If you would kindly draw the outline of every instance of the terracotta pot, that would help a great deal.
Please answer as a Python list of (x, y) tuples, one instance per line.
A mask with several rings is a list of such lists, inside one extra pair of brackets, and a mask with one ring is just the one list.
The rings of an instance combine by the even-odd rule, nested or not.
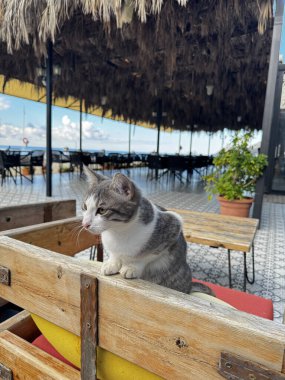
[(239, 200), (228, 200), (222, 197), (218, 197), (218, 200), (220, 204), (220, 212), (222, 215), (226, 215), (244, 217), (248, 217), (251, 206), (253, 202), (253, 198), (247, 198)]

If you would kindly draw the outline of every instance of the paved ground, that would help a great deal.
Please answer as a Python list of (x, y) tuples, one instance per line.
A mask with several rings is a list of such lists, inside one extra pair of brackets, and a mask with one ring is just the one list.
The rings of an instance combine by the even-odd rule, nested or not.
[[(284, 258), (285, 236), (285, 206), (284, 197), (267, 196), (264, 201), (261, 227), (257, 234), (255, 241), (255, 259), (256, 280), (253, 285), (247, 284), (247, 292), (272, 299), (274, 304), (274, 319), (281, 323), (285, 305), (285, 262)], [(218, 212), (218, 203), (214, 200), (209, 202), (203, 190), (203, 184), (198, 176), (192, 179), (190, 183), (181, 183), (165, 176), (158, 181), (147, 179), (147, 168), (135, 168), (125, 172), (140, 186), (144, 194), (157, 203), (167, 207), (174, 207), (209, 212)], [(189, 261), (193, 270), (194, 277), (228, 287), (227, 254), (225, 250), (190, 244), (189, 249)], [(32, 184), (25, 179), (21, 185), (19, 178), (16, 185), (8, 178), (0, 189), (0, 206), (35, 202), (46, 199), (45, 181), (40, 174)], [(76, 199), (78, 216), (81, 212), (81, 205), (86, 189), (86, 183), (77, 173), (71, 174), (53, 174), (53, 197), (59, 199)], [(243, 258), (241, 252), (232, 252), (232, 275), (234, 288), (242, 289), (243, 277)], [(249, 265), (252, 259), (248, 256)], [(106, 175), (113, 174), (109, 172), (105, 172)]]

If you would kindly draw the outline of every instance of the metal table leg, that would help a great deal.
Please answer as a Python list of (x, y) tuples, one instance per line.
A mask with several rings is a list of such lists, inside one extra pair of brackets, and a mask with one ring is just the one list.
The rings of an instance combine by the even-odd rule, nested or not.
[(232, 288), (231, 272), (231, 251), (232, 250), (228, 249), (228, 262), (229, 278), (229, 287)]
[(97, 244), (99, 245), (95, 245), (90, 248), (90, 255), (89, 259), (94, 261), (97, 253), (97, 261), (102, 262), (103, 262), (103, 245), (101, 244)]
[(248, 276), (248, 272), (246, 260), (246, 252), (244, 252), (244, 281), (246, 281), (250, 284), (253, 284), (255, 281), (255, 268), (254, 251), (254, 242), (252, 245), (252, 279), (250, 280)]

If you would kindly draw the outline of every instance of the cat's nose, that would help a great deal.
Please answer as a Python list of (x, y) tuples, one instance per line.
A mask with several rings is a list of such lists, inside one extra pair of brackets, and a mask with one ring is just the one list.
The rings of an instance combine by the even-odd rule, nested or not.
[(87, 229), (89, 229), (91, 225), (89, 222), (82, 222), (82, 226)]

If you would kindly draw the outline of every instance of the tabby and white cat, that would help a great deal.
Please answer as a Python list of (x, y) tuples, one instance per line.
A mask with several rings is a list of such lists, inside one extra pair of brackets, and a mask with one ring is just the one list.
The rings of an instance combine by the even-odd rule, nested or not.
[(102, 266), (102, 274), (109, 275), (119, 273), (125, 278), (139, 278), (149, 281), (186, 293), (197, 291), (213, 294), (209, 288), (201, 284), (193, 283), (191, 270), (186, 261), (187, 245), (182, 230), (182, 221), (179, 215), (157, 206), (143, 196), (137, 186), (125, 175), (118, 173), (111, 179), (89, 169), (85, 166), (84, 170), (89, 183), (89, 189), (83, 207), (83, 215), (82, 226), (93, 234), (101, 234), (103, 245), (110, 257)]

